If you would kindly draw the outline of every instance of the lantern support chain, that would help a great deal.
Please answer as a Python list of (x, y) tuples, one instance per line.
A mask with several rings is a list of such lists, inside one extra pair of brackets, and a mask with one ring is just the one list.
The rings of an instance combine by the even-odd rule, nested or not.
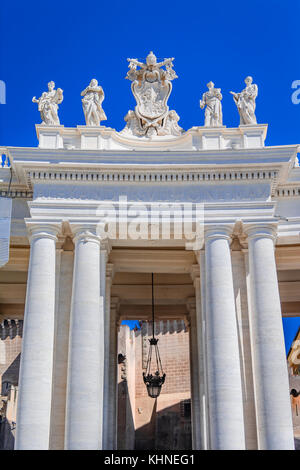
[[(146, 368), (146, 372), (143, 372), (143, 379), (145, 384), (147, 388), (148, 394), (151, 398), (157, 398), (161, 392), (161, 388), (165, 380), (166, 375), (163, 371), (162, 365), (157, 343), (159, 339), (155, 338), (154, 317), (154, 274), (152, 273), (152, 329), (152, 338), (148, 339), (150, 344)], [(153, 346), (155, 350), (156, 371), (154, 375), (151, 372), (152, 350)]]

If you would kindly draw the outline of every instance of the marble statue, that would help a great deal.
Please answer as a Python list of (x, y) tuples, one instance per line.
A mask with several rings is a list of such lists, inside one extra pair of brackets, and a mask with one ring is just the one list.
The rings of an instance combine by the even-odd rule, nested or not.
[(223, 125), (222, 106), (221, 102), (222, 98), (221, 89), (219, 88), (214, 88), (214, 84), (211, 80), (207, 85), (208, 91), (204, 93), (200, 102), (200, 107), (201, 109), (205, 108), (205, 120), (204, 127), (218, 127)]
[(182, 134), (183, 131), (181, 127), (179, 127), (178, 122), (180, 118), (178, 114), (177, 114), (175, 110), (171, 110), (168, 114), (165, 125), (165, 135), (178, 135)]
[(104, 99), (104, 92), (101, 86), (98, 85), (98, 81), (96, 79), (92, 79), (89, 85), (81, 92), (83, 109), (87, 126), (99, 126), (101, 121), (106, 120), (107, 118), (103, 109), (102, 108), (102, 103)]
[(173, 69), (173, 62), (174, 58), (168, 58), (158, 63), (156, 57), (151, 51), (147, 57), (145, 63), (141, 62), (136, 59), (127, 59), (129, 63), (129, 69), (126, 78), (132, 82), (131, 88), (137, 104), (134, 111), (130, 110), (125, 117), (126, 126), (121, 133), (137, 136), (143, 136), (150, 137), (155, 136), (172, 135), (176, 136), (181, 135), (183, 131), (178, 124), (179, 117), (175, 111), (170, 111), (167, 102), (172, 89), (172, 85), (171, 81), (178, 77)]
[(63, 100), (63, 91), (60, 87), (55, 91), (55, 84), (53, 80), (48, 83), (48, 92), (43, 92), (40, 98), (38, 100), (35, 96), (32, 98), (32, 102), (38, 103), (38, 110), (40, 111), (42, 122), (42, 124), (47, 125), (60, 125), (60, 121), (58, 115), (58, 106)]
[(255, 113), (256, 103), (255, 101), (258, 94), (258, 89), (257, 85), (252, 83), (254, 79), (249, 75), (245, 80), (246, 86), (240, 93), (230, 92), (232, 94), (240, 116), (240, 125), (250, 125), (257, 124)]

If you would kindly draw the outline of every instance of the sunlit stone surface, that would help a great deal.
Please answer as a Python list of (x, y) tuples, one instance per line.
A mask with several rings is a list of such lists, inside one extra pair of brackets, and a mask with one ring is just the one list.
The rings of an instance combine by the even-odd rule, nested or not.
[[(151, 321), (151, 272), (155, 279), (155, 314), (167, 375), (157, 406), (157, 417), (165, 409), (187, 399), (186, 389), (171, 400), (172, 368), (167, 358), (172, 344), (167, 341), (184, 328), (190, 340), (189, 353), (181, 361), (190, 372), (192, 443), (193, 449), (292, 449), (294, 445), (290, 395), (281, 317), (300, 315), (300, 175), (296, 145), (265, 146), (267, 124), (256, 124), (255, 109), (256, 85), (247, 81), (245, 90), (234, 96), (241, 118), (241, 125), (236, 128), (222, 126), (221, 91), (210, 84), (210, 94), (214, 94), (215, 113), (210, 116), (211, 96), (206, 94), (201, 101), (206, 110), (205, 125), (183, 130), (178, 125), (179, 115), (167, 105), (174, 78), (173, 58), (159, 61), (152, 52), (145, 60), (129, 59), (128, 75), (137, 106), (126, 113), (126, 128), (120, 131), (99, 124), (106, 118), (102, 108), (103, 90), (93, 80), (83, 94), (83, 106), (87, 124), (69, 128), (60, 123), (57, 111), (63, 95), (53, 85), (37, 101), (43, 123), (36, 126), (39, 143), (37, 148), (2, 147), (4, 165), (0, 172), (1, 195), (13, 197), (9, 260), (0, 268), (0, 316), (1, 324), (0, 361), (5, 407), (1, 411), (9, 426), (10, 439), (3, 440), (18, 449), (116, 449), (120, 441), (133, 448), (138, 423), (148, 424), (152, 402), (140, 401), (143, 392), (139, 389), (147, 346), (142, 334), (134, 342), (127, 338), (128, 357), (118, 357), (117, 336), (122, 319)], [(118, 377), (127, 382), (126, 421), (122, 426), (132, 433), (127, 440), (122, 438), (118, 408)], [(20, 372), (17, 363), (17, 352), (11, 353), (10, 344), (20, 344), (19, 326), (24, 319)], [(133, 361), (138, 361), (139, 375), (129, 374)], [(8, 160), (13, 171), (11, 193), (7, 194), (10, 172)], [(144, 441), (139, 427), (139, 446)]]

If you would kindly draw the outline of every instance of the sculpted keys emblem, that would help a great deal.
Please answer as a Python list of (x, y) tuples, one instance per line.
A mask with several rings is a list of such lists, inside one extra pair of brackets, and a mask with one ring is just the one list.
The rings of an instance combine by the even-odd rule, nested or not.
[(175, 111), (170, 111), (167, 102), (172, 90), (172, 85), (171, 81), (178, 77), (173, 69), (173, 62), (174, 58), (168, 58), (158, 63), (156, 57), (151, 51), (147, 57), (145, 63), (140, 62), (136, 59), (127, 59), (129, 63), (129, 70), (126, 77), (132, 82), (131, 88), (137, 104), (134, 111), (130, 110), (125, 117), (127, 124), (125, 129), (121, 132), (137, 136), (174, 135), (178, 136), (182, 133), (182, 129), (177, 125), (179, 117)]

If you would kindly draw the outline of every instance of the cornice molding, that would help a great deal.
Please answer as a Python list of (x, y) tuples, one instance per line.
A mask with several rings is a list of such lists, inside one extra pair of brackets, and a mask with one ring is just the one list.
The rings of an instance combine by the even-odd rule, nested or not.
[(229, 170), (213, 170), (199, 171), (199, 167), (196, 169), (185, 170), (181, 168), (176, 169), (156, 170), (130, 170), (115, 171), (111, 170), (105, 171), (81, 171), (77, 170), (69, 171), (44, 171), (40, 170), (27, 172), (31, 182), (40, 181), (47, 181), (47, 183), (62, 182), (65, 184), (82, 183), (115, 182), (141, 182), (145, 183), (170, 182), (214, 182), (218, 181), (227, 182), (238, 181), (249, 182), (247, 181), (274, 180), (277, 176), (280, 170), (257, 169), (239, 170), (235, 169)]
[(33, 191), (29, 190), (30, 191), (24, 190), (13, 190), (13, 189), (8, 192), (7, 190), (1, 190), (0, 193), (0, 197), (14, 198), (23, 199), (29, 199), (29, 200), (33, 199)]
[(282, 146), (278, 147), (269, 147), (233, 150), (227, 149), (198, 151), (178, 149), (174, 150), (130, 150), (122, 149), (118, 151), (80, 150), (25, 148), (6, 148), (18, 183), (30, 191), (35, 183), (60, 183), (64, 184), (99, 183), (104, 184), (114, 182), (121, 183), (178, 183), (182, 182), (225, 183), (238, 181), (244, 183), (255, 181), (272, 181), (272, 191), (279, 184), (284, 184), (293, 165), (294, 167), (298, 146)]
[(190, 150), (177, 148), (169, 149), (157, 149), (153, 148), (141, 149), (96, 150), (86, 149), (43, 149), (36, 147), (6, 147), (6, 151), (13, 165), (15, 163), (31, 164), (38, 163), (52, 164), (64, 161), (64, 163), (69, 164), (76, 161), (76, 164), (99, 164), (110, 163), (114, 164), (135, 163), (140, 163), (145, 165), (165, 162), (167, 164), (171, 162), (176, 163), (198, 163), (198, 161), (215, 164), (216, 160), (225, 162), (229, 160), (242, 162), (248, 159), (257, 159), (264, 163), (279, 161), (287, 161), (295, 159), (299, 150), (299, 145), (284, 145), (280, 146), (270, 146), (258, 148), (247, 148), (235, 150), (227, 149), (222, 149)]
[(281, 197), (279, 198), (286, 197), (300, 197), (300, 184), (296, 184), (298, 185), (289, 185), (281, 186), (276, 188), (274, 194), (275, 197)]

